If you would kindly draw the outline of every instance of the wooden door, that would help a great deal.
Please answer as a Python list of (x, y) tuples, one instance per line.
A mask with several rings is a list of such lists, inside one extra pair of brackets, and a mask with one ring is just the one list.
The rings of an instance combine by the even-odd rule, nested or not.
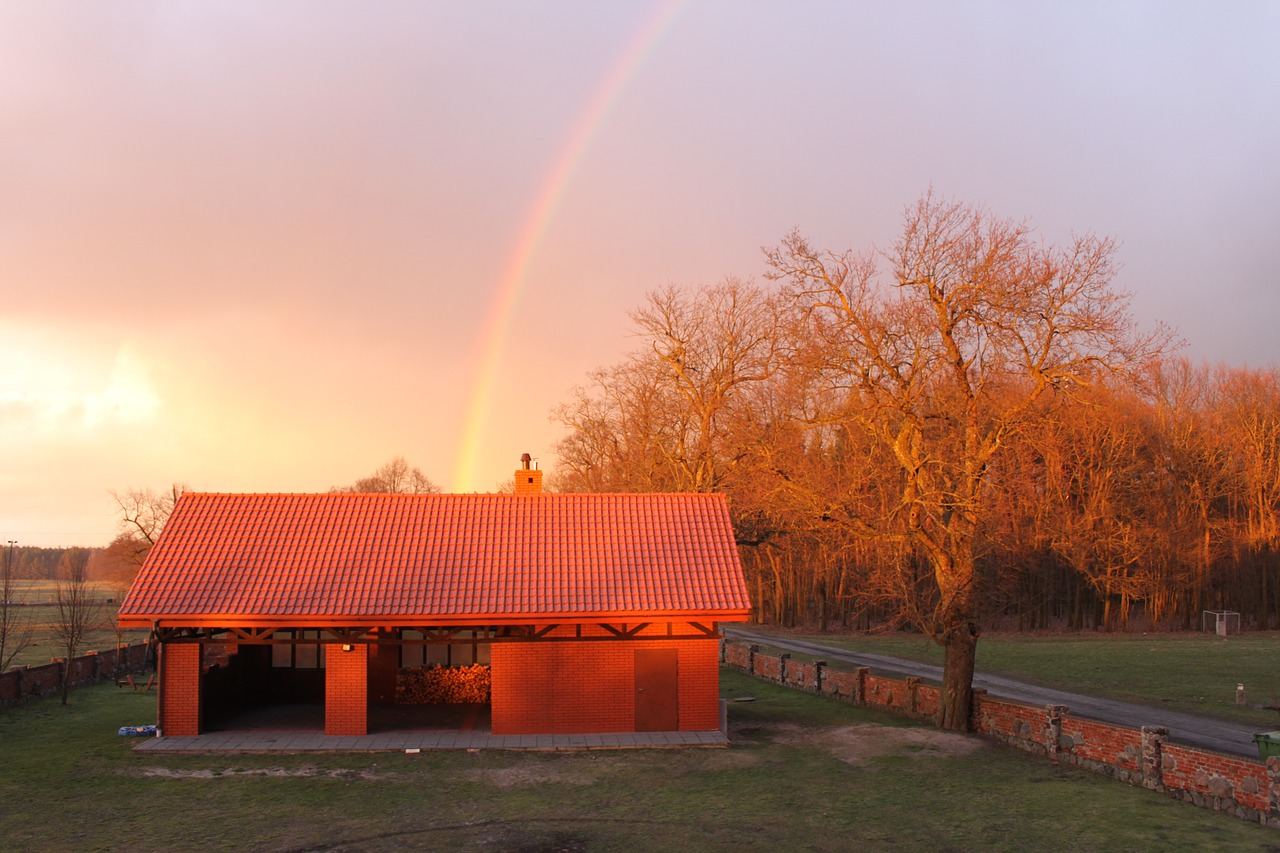
[(678, 708), (678, 650), (674, 649), (635, 650), (635, 731), (677, 731), (679, 727)]

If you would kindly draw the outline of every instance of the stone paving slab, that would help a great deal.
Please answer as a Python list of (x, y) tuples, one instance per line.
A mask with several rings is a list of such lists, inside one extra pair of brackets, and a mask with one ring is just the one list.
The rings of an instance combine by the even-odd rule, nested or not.
[(719, 730), (699, 732), (655, 732), (558, 735), (494, 735), (482, 732), (390, 732), (361, 736), (327, 736), (318, 732), (221, 732), (195, 736), (162, 736), (139, 741), (133, 751), (152, 753), (271, 753), (352, 752), (401, 752), (407, 750), (477, 750), (492, 749), (548, 751), (569, 750), (645, 748), (723, 748), (729, 745), (728, 738)]

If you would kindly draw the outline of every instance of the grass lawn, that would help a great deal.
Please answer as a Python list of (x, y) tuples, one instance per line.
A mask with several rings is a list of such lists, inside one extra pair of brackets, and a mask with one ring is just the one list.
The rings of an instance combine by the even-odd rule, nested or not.
[[(1265, 710), (1262, 705), (1280, 705), (1280, 632), (1254, 632), (1223, 638), (1207, 633), (984, 635), (977, 645), (977, 668), (985, 672), (1017, 678), (1030, 683), (1086, 694), (1170, 708), (1237, 722), (1263, 730), (1280, 729), (1280, 712)], [(787, 634), (798, 638), (857, 651), (890, 655), (942, 665), (942, 649), (920, 635)], [(1247, 706), (1235, 705), (1236, 686), (1245, 684)], [(752, 625), (751, 630), (770, 631), (768, 627)]]
[(185, 850), (354, 851), (666, 851), (1011, 851), (1069, 849), (1076, 851), (1269, 851), (1280, 847), (1280, 833), (973, 738), (905, 724), (898, 719), (765, 684), (727, 671), (722, 674), (725, 697), (755, 697), (752, 702), (730, 702), (733, 746), (726, 750), (632, 750), (544, 753), (494, 751), (310, 756), (149, 756), (130, 752), (134, 741), (114, 734), (119, 726), (153, 721), (155, 698), (105, 685), (75, 691), (67, 708), (51, 700), (0, 712), (0, 844), (6, 851)]

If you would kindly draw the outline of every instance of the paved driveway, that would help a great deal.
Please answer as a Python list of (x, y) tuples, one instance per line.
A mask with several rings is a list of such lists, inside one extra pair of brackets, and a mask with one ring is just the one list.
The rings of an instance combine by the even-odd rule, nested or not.
[[(1170, 741), (1231, 754), (1255, 757), (1259, 754), (1252, 736), (1258, 729), (1161, 708), (1104, 699), (1031, 685), (1004, 677), (976, 673), (973, 686), (985, 689), (992, 695), (1031, 705), (1064, 705), (1076, 716), (1136, 728), (1143, 726), (1168, 727)], [(874, 673), (895, 676), (913, 676), (935, 683), (941, 683), (942, 667), (883, 655), (862, 653), (791, 638), (759, 633), (737, 626), (724, 625), (724, 634), (733, 638), (815, 656), (830, 662), (837, 661), (870, 668)]]

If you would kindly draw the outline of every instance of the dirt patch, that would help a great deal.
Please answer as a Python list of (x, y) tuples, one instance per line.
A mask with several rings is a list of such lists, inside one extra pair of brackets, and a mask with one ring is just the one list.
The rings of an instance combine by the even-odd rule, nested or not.
[(933, 729), (896, 727), (867, 724), (833, 728), (809, 728), (785, 723), (769, 727), (769, 738), (775, 742), (790, 745), (810, 746), (826, 750), (841, 761), (860, 767), (867, 767), (874, 758), (891, 755), (925, 759), (966, 755), (983, 748), (986, 744), (977, 737)]
[(137, 774), (148, 777), (206, 779), (226, 778), (238, 776), (258, 776), (278, 778), (329, 778), (374, 780), (383, 779), (384, 775), (371, 770), (323, 769), (315, 767), (238, 769), (240, 768), (182, 770), (159, 767), (146, 767), (138, 769)]
[(467, 774), (471, 779), (489, 784), (499, 788), (508, 788), (528, 785), (549, 783), (554, 784), (589, 785), (596, 781), (596, 774), (581, 766), (560, 766), (550, 763), (541, 763), (498, 768), (491, 768), (470, 770)]

